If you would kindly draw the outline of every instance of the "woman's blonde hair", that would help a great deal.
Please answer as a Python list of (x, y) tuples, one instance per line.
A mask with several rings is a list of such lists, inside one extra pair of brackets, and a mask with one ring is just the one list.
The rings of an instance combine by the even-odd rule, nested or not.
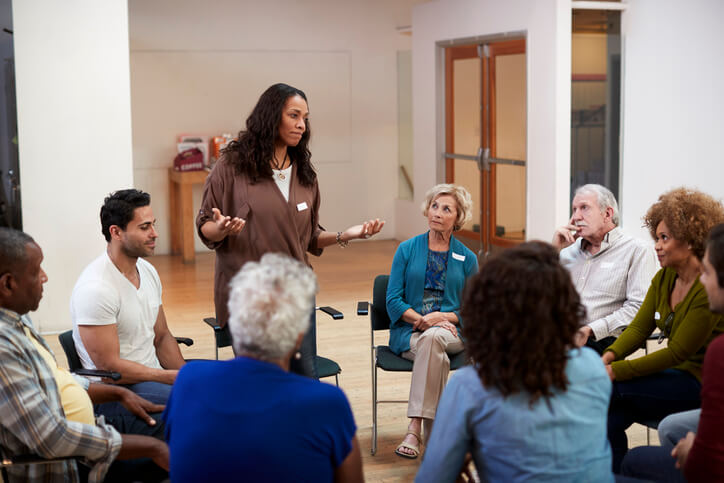
[(472, 219), (472, 199), (470, 193), (462, 186), (451, 184), (438, 184), (429, 189), (426, 193), (425, 200), (421, 206), (423, 215), (427, 217), (430, 206), (434, 200), (443, 195), (450, 195), (456, 200), (457, 210), (457, 217), (453, 228), (455, 231), (460, 230), (465, 223)]

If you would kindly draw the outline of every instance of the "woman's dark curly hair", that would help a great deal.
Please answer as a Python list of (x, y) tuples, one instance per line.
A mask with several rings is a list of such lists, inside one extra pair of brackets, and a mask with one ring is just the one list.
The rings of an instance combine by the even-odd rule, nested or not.
[(498, 389), (504, 397), (519, 392), (528, 392), (531, 405), (541, 397), (550, 397), (555, 389), (566, 390), (568, 382), (565, 372), (570, 347), (585, 315), (585, 311), (567, 270), (560, 265), (558, 252), (548, 243), (533, 241), (506, 250), (488, 260), (477, 274), (469, 279), (464, 294), (461, 312), (467, 351), (477, 369), (479, 377), (486, 387)]
[(721, 202), (706, 194), (697, 190), (681, 187), (672, 190), (661, 195), (656, 203), (650, 207), (643, 219), (644, 226), (648, 228), (652, 238), (656, 240), (656, 230), (661, 221), (664, 221), (670, 231), (673, 238), (690, 246), (692, 252), (700, 261), (704, 256), (708, 234), (715, 225), (724, 222), (724, 207)]
[[(232, 141), (223, 151), (229, 163), (233, 165), (238, 174), (246, 174), (253, 184), (261, 178), (271, 178), (273, 174), (270, 164), (274, 154), (275, 143), (279, 135), (279, 127), (282, 117), (282, 112), (287, 101), (291, 97), (298, 95), (307, 101), (305, 93), (298, 89), (283, 83), (278, 83), (269, 87), (262, 95), (246, 121), (246, 129), (239, 132), (237, 140)], [(309, 120), (305, 119), (306, 128), (297, 146), (288, 146), (287, 152), (291, 161), (297, 165), (296, 170), (300, 183), (305, 186), (310, 186), (316, 181), (316, 173), (310, 161), (311, 155), (308, 146), (310, 135), (310, 127)]]

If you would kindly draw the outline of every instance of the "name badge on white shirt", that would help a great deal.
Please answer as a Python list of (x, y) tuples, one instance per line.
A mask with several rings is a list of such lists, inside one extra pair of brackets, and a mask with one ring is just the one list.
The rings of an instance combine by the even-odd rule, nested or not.
[(659, 312), (657, 310), (654, 315), (654, 320), (660, 320), (661, 318), (661, 316)]
[(297, 210), (301, 212), (309, 208), (306, 202), (302, 202), (297, 204)]
[(452, 257), (456, 260), (463, 262), (465, 259), (465, 255), (458, 254), (454, 252), (452, 252)]
[(610, 262), (603, 262), (605, 263), (601, 263), (601, 268), (604, 269), (609, 269), (614, 267), (614, 263)]

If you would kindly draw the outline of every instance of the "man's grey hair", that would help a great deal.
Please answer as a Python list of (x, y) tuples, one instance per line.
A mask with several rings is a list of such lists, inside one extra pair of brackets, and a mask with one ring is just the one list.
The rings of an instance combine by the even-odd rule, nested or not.
[(35, 243), (34, 239), (25, 233), (15, 229), (4, 227), (0, 227), (0, 275), (5, 273), (14, 271), (15, 269), (28, 261), (28, 256), (26, 246), (31, 243)]
[(587, 184), (577, 188), (574, 196), (581, 194), (593, 194), (597, 197), (597, 202), (601, 211), (605, 212), (608, 207), (612, 207), (613, 211), (612, 221), (617, 227), (620, 222), (619, 208), (615, 197), (611, 191), (602, 185), (596, 184)]
[(231, 281), (228, 307), (230, 315), (228, 322), (236, 354), (243, 354), (267, 361), (279, 360), (288, 355), (294, 348), (299, 334), (308, 331), (315, 293), (318, 289), (316, 277), (310, 268), (298, 261), (282, 254), (266, 254), (257, 262), (247, 262)]

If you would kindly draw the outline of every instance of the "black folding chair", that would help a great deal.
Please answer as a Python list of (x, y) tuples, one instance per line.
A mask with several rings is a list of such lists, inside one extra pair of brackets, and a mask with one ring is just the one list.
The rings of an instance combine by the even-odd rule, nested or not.
[[(371, 454), (375, 455), (377, 448), (377, 405), (383, 403), (408, 403), (408, 400), (378, 400), (377, 389), (377, 368), (391, 372), (412, 372), (413, 362), (395, 354), (388, 345), (375, 345), (375, 332), (384, 330), (389, 331), (391, 322), (388, 315), (386, 305), (386, 295), (389, 275), (379, 275), (374, 280), (373, 299), (369, 312), (371, 327), (371, 352), (373, 421)], [(450, 370), (456, 370), (467, 363), (465, 351), (450, 357)], [(367, 315), (363, 302), (358, 308), (358, 315)]]
[[(214, 330), (215, 348), (215, 357), (218, 361), (218, 356), (219, 348), (227, 347), (232, 345), (232, 339), (228, 328), (228, 324), (222, 328), (215, 317), (207, 317), (202, 320)], [(323, 378), (334, 376), (336, 385), (339, 386), (338, 376), (341, 372), (341, 368), (338, 363), (330, 359), (317, 355), (315, 359), (315, 365), (317, 374), (320, 379)], [(343, 319), (343, 314), (335, 309), (328, 307), (315, 307), (315, 309), (320, 310), (326, 313), (336, 320)]]
[[(70, 371), (78, 375), (100, 377), (107, 377), (113, 380), (118, 380), (122, 377), (118, 372), (84, 369), (78, 355), (72, 334), (72, 330), (68, 330), (58, 335), (58, 339), (65, 353)], [(177, 343), (189, 346), (193, 345), (193, 339), (181, 337), (176, 337)]]

